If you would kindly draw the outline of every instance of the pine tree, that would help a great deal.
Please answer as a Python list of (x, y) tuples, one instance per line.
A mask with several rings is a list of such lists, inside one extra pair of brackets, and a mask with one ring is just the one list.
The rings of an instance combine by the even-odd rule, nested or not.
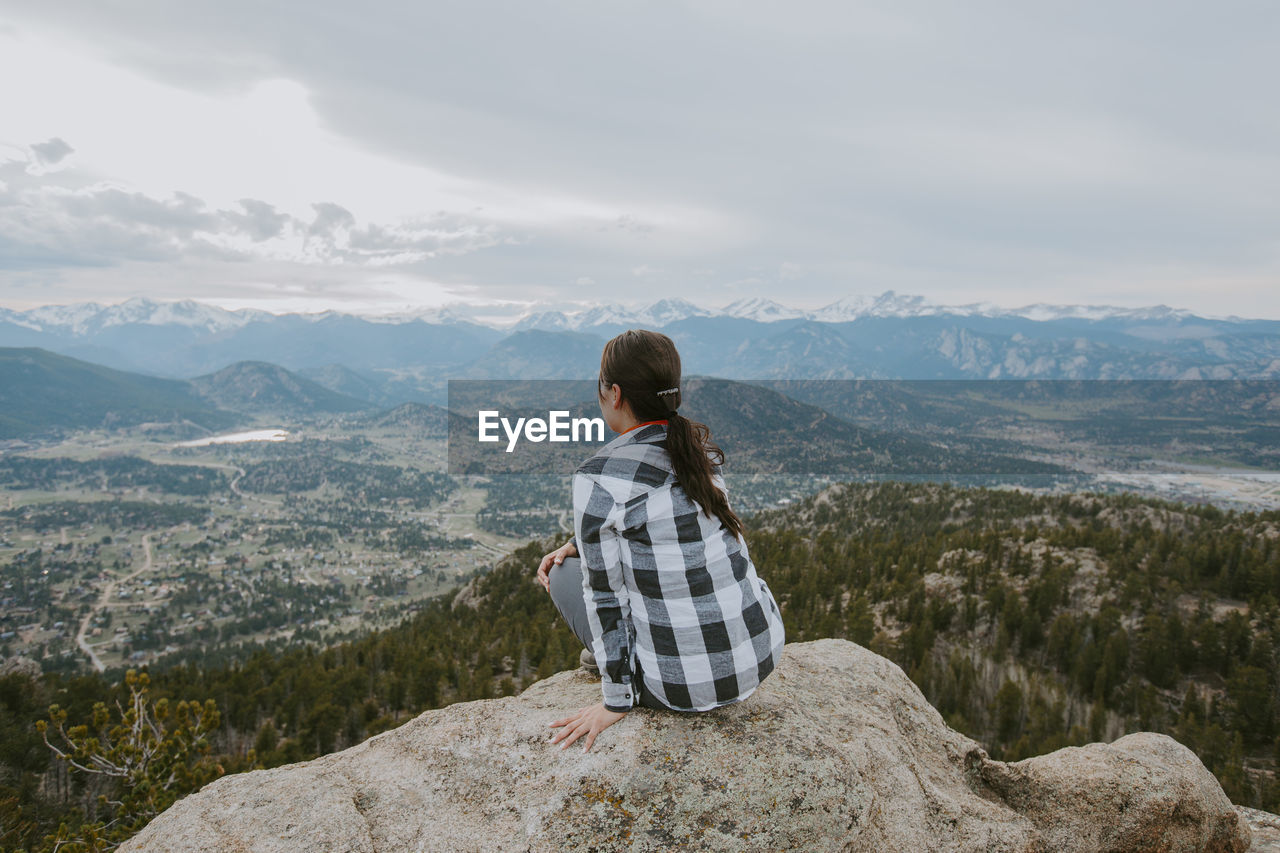
[(130, 695), (126, 704), (117, 703), (114, 714), (103, 701), (95, 704), (91, 724), (66, 727), (68, 712), (56, 704), (49, 708), (49, 720), (39, 720), (36, 727), (57, 759), (66, 763), (72, 772), (106, 782), (95, 804), (87, 809), (86, 820), (75, 828), (64, 822), (49, 841), (57, 850), (70, 852), (108, 850), (132, 835), (175, 800), (223, 774), (223, 769), (210, 755), (209, 735), (219, 727), (220, 717), (215, 701), (170, 703), (168, 699), (150, 700), (148, 675), (130, 670), (124, 679)]

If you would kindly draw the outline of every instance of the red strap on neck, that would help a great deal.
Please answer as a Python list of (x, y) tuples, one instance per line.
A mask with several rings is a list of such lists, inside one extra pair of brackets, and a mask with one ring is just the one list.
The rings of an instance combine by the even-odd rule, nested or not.
[(658, 420), (653, 420), (639, 423), (621, 433), (622, 435), (640, 427), (655, 424), (659, 424), (668, 425), (668, 419), (660, 419)]

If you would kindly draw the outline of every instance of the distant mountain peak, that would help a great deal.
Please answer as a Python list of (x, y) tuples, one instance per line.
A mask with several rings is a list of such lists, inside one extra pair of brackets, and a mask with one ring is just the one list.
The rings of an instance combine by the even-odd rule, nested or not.
[(542, 311), (523, 315), (509, 330), (513, 332), (518, 332), (531, 330), (560, 331), (574, 328), (568, 315), (560, 311)]
[(575, 311), (566, 312), (557, 310), (533, 310), (526, 312), (511, 328), (512, 332), (534, 329), (549, 331), (576, 331), (601, 326), (660, 327), (690, 317), (709, 316), (715, 313), (680, 298), (665, 298), (639, 309), (615, 303), (587, 306)]
[(21, 312), (15, 312), (13, 322), (34, 330), (65, 329), (74, 334), (85, 334), (89, 321), (106, 309), (98, 303), (89, 302), (61, 305), (47, 305)]
[(254, 321), (273, 317), (267, 312), (245, 309), (232, 311), (190, 299), (171, 301), (157, 301), (142, 297), (133, 297), (120, 303), (105, 305), (93, 302), (64, 305), (48, 305), (20, 312), (5, 312), (4, 319), (32, 329), (79, 336), (118, 326), (140, 324), (157, 326), (174, 325), (190, 327), (212, 332), (238, 328)]
[[(866, 318), (903, 317), (929, 316), (946, 313), (957, 313), (955, 309), (933, 303), (918, 295), (900, 295), (891, 289), (876, 296), (866, 295), (854, 295), (842, 298), (808, 314), (808, 318), (820, 322), (845, 322)], [(974, 313), (969, 310), (962, 313)]]
[(724, 307), (720, 313), (726, 316), (742, 319), (754, 320), (760, 322), (769, 322), (786, 319), (795, 319), (804, 317), (806, 312), (798, 309), (790, 308), (770, 299), (762, 297), (750, 297), (737, 300)]
[(713, 313), (705, 309), (701, 308), (686, 300), (678, 298), (666, 298), (653, 303), (638, 314), (638, 319), (646, 320), (656, 326), (664, 326), (672, 322), (696, 316), (706, 316)]
[(199, 328), (214, 332), (241, 326), (252, 320), (261, 318), (265, 312), (243, 310), (235, 312), (189, 299), (159, 302), (136, 296), (118, 305), (106, 307), (95, 319), (100, 328), (137, 323), (149, 325), (178, 325)]
[(1124, 319), (1140, 321), (1181, 320), (1197, 317), (1193, 312), (1183, 309), (1175, 309), (1165, 305), (1130, 308), (1114, 306), (1082, 305), (1057, 305), (1042, 303), (1038, 303), (1009, 311), (1006, 313), (1038, 321), (1049, 321), (1067, 319), (1095, 320)]

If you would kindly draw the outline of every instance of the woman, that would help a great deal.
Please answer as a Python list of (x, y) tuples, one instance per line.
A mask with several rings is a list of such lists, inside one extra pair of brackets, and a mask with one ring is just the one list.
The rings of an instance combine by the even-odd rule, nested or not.
[(720, 470), (724, 455), (710, 440), (709, 429), (680, 415), (680, 358), (671, 339), (657, 332), (630, 330), (609, 341), (603, 350), (598, 397), (605, 422), (619, 435), (578, 468), (573, 478), (575, 537), (543, 558), (536, 573), (561, 613), (599, 664), (603, 701), (549, 725), (561, 730), (551, 738), (563, 748), (585, 735), (584, 751), (589, 751), (597, 735), (636, 705), (680, 711), (703, 711), (745, 699), (772, 670), (785, 640), (778, 605), (750, 562), (741, 522), (728, 503)]

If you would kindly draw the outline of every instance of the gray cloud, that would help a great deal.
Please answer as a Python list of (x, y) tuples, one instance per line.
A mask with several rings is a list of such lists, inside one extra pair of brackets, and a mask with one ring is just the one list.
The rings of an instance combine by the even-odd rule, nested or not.
[(348, 210), (337, 204), (329, 202), (324, 202), (311, 205), (315, 212), (315, 217), (308, 228), (308, 233), (313, 236), (330, 237), (339, 229), (352, 229), (355, 225), (355, 218)]
[(242, 198), (237, 209), (212, 209), (204, 200), (180, 191), (165, 199), (89, 181), (74, 171), (32, 174), (19, 160), (0, 161), (0, 272), (40, 268), (113, 266), (132, 261), (176, 263), (185, 260), (259, 261), (288, 262), (310, 266), (335, 264), (377, 266), (418, 264), (438, 254), (467, 254), (499, 243), (494, 227), (455, 216), (439, 216), (428, 220), (360, 224), (352, 213), (334, 202), (313, 204), (314, 216), (307, 222), (278, 211), (268, 201)]
[(86, 192), (58, 192), (55, 188), (43, 194), (44, 199), (72, 221), (113, 223), (122, 227), (140, 230), (153, 230), (179, 237), (189, 238), (198, 232), (211, 232), (217, 229), (217, 217), (209, 211), (203, 201), (187, 193), (175, 192), (170, 199), (156, 199), (139, 192), (128, 192), (108, 186)]
[(791, 300), (818, 304), (849, 292), (916, 291), (953, 303), (993, 297), (1014, 302), (1105, 297), (1126, 281), (1133, 300), (1163, 303), (1172, 287), (1196, 300), (1193, 282), (1220, 281), (1200, 298), (1205, 308), (1229, 300), (1280, 317), (1280, 298), (1247, 284), (1280, 277), (1273, 222), (1280, 221), (1280, 120), (1264, 108), (1280, 70), (1280, 8), (1262, 3), (1222, 9), (1192, 0), (1015, 3), (1005, 0), (779, 4), (759, 2), (630, 5), (573, 3), (397, 4), (368, 13), (338, 2), (285, 2), (268, 15), (243, 2), (138, 5), (69, 0), (61, 5), (31, 4), (12, 16), (21, 24), (90, 34), (106, 54), (169, 83), (220, 93), (279, 76), (303, 83), (327, 128), (386, 155), (471, 179), (627, 204), (706, 208), (740, 223), (734, 238), (710, 246), (623, 215), (615, 228), (531, 228), (498, 235), (481, 220), (362, 224), (334, 198), (301, 223), (269, 210), (205, 211), (171, 198), (153, 210), (136, 198), (135, 222), (157, 216), (194, 242), (209, 215), (261, 245), (302, 234), (313, 260), (404, 264), (422, 275), (503, 296), (580, 294), (573, 282), (590, 278), (601, 292), (633, 283), (632, 269), (647, 267), (646, 293), (717, 301), (721, 296), (762, 295), (784, 283)]
[(31, 148), (41, 163), (48, 165), (56, 165), (76, 150), (64, 140), (58, 137), (53, 137), (45, 142), (32, 144)]
[(275, 210), (274, 206), (266, 202), (254, 199), (241, 199), (238, 203), (244, 212), (226, 211), (223, 215), (227, 222), (247, 235), (255, 242), (262, 242), (280, 236), (289, 222), (290, 217)]

